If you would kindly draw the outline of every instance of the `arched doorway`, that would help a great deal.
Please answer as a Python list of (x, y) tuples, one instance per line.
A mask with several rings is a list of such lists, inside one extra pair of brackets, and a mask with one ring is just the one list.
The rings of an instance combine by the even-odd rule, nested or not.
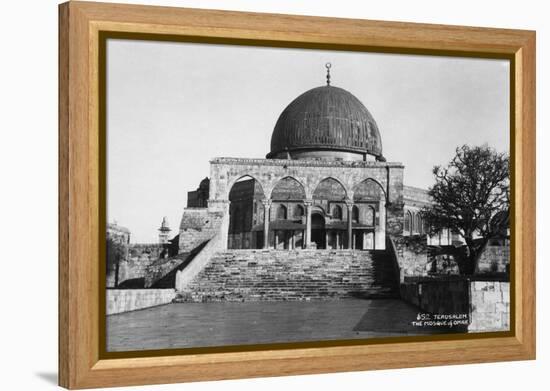
[[(316, 243), (317, 248), (328, 249), (337, 249), (344, 248), (344, 240), (346, 227), (347, 215), (343, 213), (343, 207), (347, 198), (347, 193), (341, 182), (336, 179), (331, 177), (327, 177), (320, 181), (313, 193), (313, 205), (311, 238), (311, 242)], [(316, 225), (313, 220), (315, 211), (319, 214)]]
[(229, 224), (227, 249), (254, 249), (263, 247), (263, 237), (262, 232), (264, 213), (262, 201), (265, 197), (260, 183), (250, 176), (244, 176), (236, 181), (232, 186), (229, 195)]
[(316, 248), (321, 249), (326, 249), (326, 239), (325, 220), (323, 216), (320, 212), (313, 212), (311, 218), (311, 242), (316, 244)]
[(284, 177), (277, 182), (271, 193), (272, 207), (273, 211), (269, 225), (270, 235), (270, 245), (276, 249), (298, 249), (303, 247), (305, 226), (303, 201), (306, 197), (305, 191), (303, 186), (299, 181), (292, 177)]
[(354, 195), (353, 199), (354, 203), (352, 214), (353, 224), (353, 248), (363, 250), (381, 249), (385, 247), (385, 192), (380, 184), (370, 177), (354, 186)]

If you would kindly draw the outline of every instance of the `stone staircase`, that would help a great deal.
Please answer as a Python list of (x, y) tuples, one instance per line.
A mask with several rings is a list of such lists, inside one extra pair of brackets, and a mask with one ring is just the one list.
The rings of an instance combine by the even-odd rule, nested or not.
[(175, 283), (176, 273), (180, 270), (184, 269), (188, 264), (192, 262), (197, 255), (201, 252), (203, 248), (207, 245), (208, 241), (205, 241), (190, 252), (181, 253), (173, 257), (157, 260), (147, 267), (144, 279), (144, 288), (175, 288)]
[(393, 261), (386, 251), (329, 250), (227, 250), (214, 254), (198, 274), (179, 292), (175, 301), (184, 302), (227, 301), (249, 301), (320, 300), (337, 299), (349, 297), (375, 298), (389, 298), (398, 297), (398, 273)]

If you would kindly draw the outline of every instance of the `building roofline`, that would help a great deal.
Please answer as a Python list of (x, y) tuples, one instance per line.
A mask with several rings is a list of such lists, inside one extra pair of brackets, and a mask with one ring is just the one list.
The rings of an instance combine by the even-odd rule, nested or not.
[(273, 159), (251, 158), (216, 157), (210, 160), (210, 164), (221, 164), (244, 165), (248, 165), (252, 164), (268, 166), (278, 166), (282, 165), (304, 167), (341, 167), (356, 168), (375, 167), (404, 168), (403, 163), (399, 162), (360, 161), (349, 161), (339, 160), (335, 161), (331, 160), (289, 159)]

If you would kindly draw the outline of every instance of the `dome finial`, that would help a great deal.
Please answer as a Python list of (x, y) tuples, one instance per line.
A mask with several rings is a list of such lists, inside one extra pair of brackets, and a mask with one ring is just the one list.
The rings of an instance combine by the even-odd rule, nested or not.
[(327, 79), (327, 86), (330, 86), (330, 70), (331, 66), (332, 66), (330, 62), (327, 62), (325, 65), (325, 66), (327, 70), (326, 81)]

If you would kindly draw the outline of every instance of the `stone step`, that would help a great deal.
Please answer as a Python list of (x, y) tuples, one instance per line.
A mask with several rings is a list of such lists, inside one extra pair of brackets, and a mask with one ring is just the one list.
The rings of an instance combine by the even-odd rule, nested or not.
[(350, 297), (397, 297), (398, 280), (392, 260), (385, 251), (332, 250), (229, 250), (216, 253), (187, 289), (178, 296), (180, 301), (255, 300), (311, 300)]

